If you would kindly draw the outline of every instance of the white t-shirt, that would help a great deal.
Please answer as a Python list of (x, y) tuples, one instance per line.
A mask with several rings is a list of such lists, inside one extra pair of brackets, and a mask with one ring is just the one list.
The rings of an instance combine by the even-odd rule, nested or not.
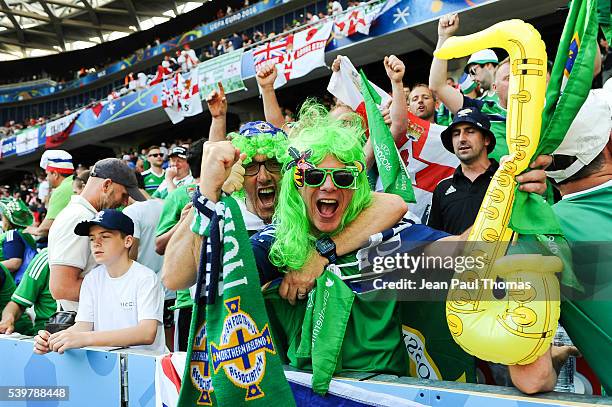
[[(58, 215), (54, 221), (49, 231), (48, 240), (48, 250), (49, 266), (60, 265), (76, 267), (82, 270), (81, 276), (84, 276), (97, 265), (91, 252), (88, 237), (75, 235), (74, 230), (75, 226), (80, 222), (86, 220), (90, 220), (95, 216), (97, 212), (90, 202), (79, 195), (73, 195), (69, 203)], [(78, 302), (63, 300), (59, 301), (64, 310), (71, 311), (76, 311), (78, 308)]]
[[(163, 256), (156, 253), (155, 248), (156, 229), (164, 206), (164, 201), (159, 199), (151, 199), (146, 201), (133, 203), (124, 209), (123, 213), (129, 216), (134, 223), (134, 237), (139, 240), (137, 261), (157, 273), (161, 271), (163, 263)], [(167, 290), (164, 286), (165, 298), (175, 298), (173, 291)]]
[(139, 345), (132, 348), (154, 351), (161, 353), (165, 353), (165, 339), (163, 331), (163, 292), (157, 275), (150, 269), (137, 262), (133, 262), (128, 271), (120, 277), (114, 278), (110, 277), (105, 266), (101, 265), (95, 268), (85, 277), (81, 288), (79, 306), (76, 321), (93, 322), (93, 331), (105, 331), (129, 328), (138, 325), (140, 320), (158, 320), (156, 339), (151, 345)]
[(38, 187), (38, 199), (42, 201), (43, 203), (45, 199), (49, 193), (49, 189), (50, 190), (48, 181), (44, 180), (45, 181), (41, 181)]

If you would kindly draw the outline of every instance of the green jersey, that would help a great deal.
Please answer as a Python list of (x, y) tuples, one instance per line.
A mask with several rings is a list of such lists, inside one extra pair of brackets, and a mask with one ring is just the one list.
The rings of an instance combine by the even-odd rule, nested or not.
[(612, 331), (612, 256), (612, 180), (599, 186), (585, 191), (567, 195), (553, 207), (565, 236), (570, 243), (575, 245), (572, 252), (574, 272), (592, 300), (578, 300), (563, 298), (561, 304), (561, 322), (571, 338), (598, 377), (607, 393), (612, 394)]
[(149, 194), (153, 194), (157, 189), (161, 185), (165, 178), (165, 170), (162, 170), (162, 174), (158, 176), (150, 168), (142, 173), (144, 179), (145, 189)]
[(499, 104), (499, 97), (497, 93), (493, 91), (487, 91), (482, 94), (478, 99), (479, 100), (486, 101), (491, 101), (495, 103)]
[(508, 148), (506, 138), (506, 124), (507, 110), (500, 105), (499, 100), (486, 100), (474, 99), (464, 96), (463, 108), (472, 107), (478, 108), (482, 113), (486, 115), (489, 120), (491, 125), (490, 129), (493, 133), (496, 140), (496, 144), (494, 149), (488, 156), (499, 162), (501, 157), (508, 154)]
[(52, 191), (48, 206), (46, 218), (51, 220), (55, 219), (60, 212), (68, 205), (73, 194), (72, 184), (73, 180), (73, 176), (71, 175), (64, 179), (60, 185)]
[(451, 113), (447, 107), (442, 103), (440, 103), (439, 107), (436, 109), (435, 114), (435, 123), (439, 125), (445, 126), (449, 126), (452, 122), (453, 118)]
[[(377, 300), (378, 292), (373, 292), (356, 294), (350, 311), (335, 373), (354, 371), (384, 373), (403, 376), (408, 375), (408, 355), (402, 340), (400, 318), (397, 301)], [(307, 305), (305, 301), (298, 302), (295, 306), (291, 306), (275, 292), (265, 294), (266, 306), (275, 342), (281, 356), (292, 366), (301, 370), (312, 371), (312, 359), (298, 356), (302, 333), (302, 327)], [(343, 276), (355, 275), (361, 271), (355, 265), (357, 256), (353, 253), (338, 258), (337, 262)]]
[(10, 300), (25, 308), (33, 306), (35, 315), (34, 328), (33, 332), (43, 329), (49, 318), (53, 315), (57, 308), (57, 304), (55, 300), (52, 296), (49, 289), (49, 277), (48, 250), (46, 247), (32, 259), (19, 285), (14, 292)]
[[(180, 219), (181, 212), (185, 206), (190, 202), (193, 195), (198, 188), (197, 184), (192, 183), (188, 185), (184, 185), (180, 187), (168, 194), (165, 200), (161, 215), (156, 232), (156, 236), (162, 235), (174, 227)], [(188, 289), (184, 290), (178, 290), (176, 294), (176, 300), (174, 308), (184, 308), (191, 307), (193, 303)]]
[[(167, 187), (167, 182), (164, 180), (154, 193), (152, 195), (153, 198), (166, 199), (169, 195)], [(176, 185), (177, 189), (183, 186), (189, 185), (194, 182), (194, 178), (190, 172), (187, 176), (179, 180), (173, 180), (173, 183)]]
[[(11, 274), (1, 263), (0, 265), (0, 282), (0, 309), (4, 309), (7, 304), (11, 299), (16, 287), (15, 283)], [(15, 322), (15, 332), (17, 332), (26, 335), (31, 335), (33, 332), (33, 327), (32, 322), (26, 313), (22, 313), (21, 317)]]

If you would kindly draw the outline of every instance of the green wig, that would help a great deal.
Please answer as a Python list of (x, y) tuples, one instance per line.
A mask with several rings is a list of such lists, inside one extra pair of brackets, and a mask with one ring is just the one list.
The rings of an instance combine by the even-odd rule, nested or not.
[[(287, 158), (287, 154), (288, 142), (286, 133), (269, 123), (261, 121), (247, 122), (241, 127), (238, 133), (234, 132), (227, 135), (227, 137), (236, 148), (240, 149), (241, 153), (245, 153), (247, 156), (243, 162), (243, 165), (248, 165), (256, 155), (265, 155), (268, 159), (274, 158), (282, 164)], [(244, 189), (234, 193), (233, 195), (239, 198), (244, 198)]]
[[(331, 155), (341, 162), (353, 165), (354, 161), (365, 162), (362, 139), (364, 130), (359, 124), (350, 125), (345, 121), (337, 120), (326, 114), (321, 114), (322, 105), (310, 102), (304, 104), (300, 111), (300, 118), (292, 132), (289, 146), (301, 152), (311, 149), (313, 153), (308, 160), (314, 166), (324, 160), (326, 156)], [(299, 270), (304, 264), (319, 235), (308, 220), (306, 207), (295, 183), (293, 171), (285, 171), (282, 176), (280, 193), (274, 216), (276, 227), (276, 239), (271, 249), (270, 261), (279, 268)], [(372, 197), (365, 170), (361, 171), (357, 178), (354, 194), (342, 218), (339, 228), (332, 235), (339, 232), (357, 217), (361, 211), (371, 204)]]

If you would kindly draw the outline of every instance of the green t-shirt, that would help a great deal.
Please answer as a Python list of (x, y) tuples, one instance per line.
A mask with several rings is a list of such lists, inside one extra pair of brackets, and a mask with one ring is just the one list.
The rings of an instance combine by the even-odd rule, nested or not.
[[(0, 264), (0, 273), (4, 274), (0, 278), (0, 310), (3, 310), (7, 304), (11, 299), (16, 287), (15, 283), (11, 274), (4, 266)], [(27, 314), (23, 313), (19, 319), (15, 323), (15, 332), (17, 332), (26, 335), (31, 335), (33, 332), (33, 327), (32, 322)]]
[[(408, 374), (409, 359), (402, 339), (400, 317), (397, 301), (376, 300), (378, 292), (356, 293), (348, 320), (336, 370), (336, 373), (355, 371), (384, 373), (403, 376)], [(292, 366), (301, 370), (312, 371), (311, 358), (301, 358), (296, 355), (300, 344), (302, 327), (306, 308), (306, 301), (298, 302), (295, 306), (291, 306), (275, 292), (264, 293), (269, 318), (275, 342), (282, 358)], [(356, 263), (356, 257), (353, 253), (337, 258), (337, 265)], [(340, 267), (343, 277), (359, 273), (358, 267), (352, 265)]]
[(599, 186), (574, 194), (569, 194), (553, 206), (565, 236), (570, 243), (575, 245), (572, 251), (574, 273), (585, 288), (588, 294), (593, 295), (593, 300), (579, 300), (564, 298), (561, 303), (561, 322), (572, 340), (596, 374), (608, 394), (612, 393), (612, 316), (612, 180)]
[(165, 178), (165, 170), (162, 170), (162, 174), (158, 176), (152, 170), (148, 169), (142, 173), (144, 179), (145, 189), (149, 194), (154, 193), (160, 185), (161, 185)]
[(71, 175), (66, 177), (58, 187), (53, 190), (49, 201), (46, 218), (52, 220), (56, 218), (63, 208), (64, 209), (68, 204), (73, 194), (72, 184), (73, 180), (73, 176)]
[[(156, 231), (156, 236), (162, 235), (174, 227), (179, 221), (182, 210), (191, 200), (198, 187), (196, 183), (190, 184), (179, 187), (167, 195)], [(188, 289), (184, 290), (178, 290), (176, 294), (176, 299), (174, 308), (184, 308), (191, 307), (193, 303)]]
[(52, 296), (49, 289), (49, 277), (48, 250), (46, 247), (32, 259), (19, 285), (12, 295), (11, 300), (25, 308), (33, 306), (35, 315), (34, 328), (34, 332), (43, 329), (49, 318), (53, 315), (57, 308), (57, 304), (55, 300)]
[(479, 100), (486, 101), (491, 101), (495, 103), (499, 104), (499, 97), (497, 93), (493, 91), (489, 91), (489, 92), (482, 93), (484, 94), (478, 98)]
[(490, 129), (493, 133), (496, 140), (496, 144), (494, 149), (488, 156), (499, 162), (501, 157), (508, 154), (508, 148), (506, 138), (506, 124), (507, 110), (499, 104), (499, 99), (495, 100), (486, 100), (474, 99), (464, 96), (463, 108), (472, 107), (478, 108), (482, 113), (486, 115), (489, 120), (491, 125)]
[(449, 109), (442, 103), (441, 102), (439, 106), (436, 110), (435, 115), (435, 120), (436, 124), (443, 126), (449, 126), (452, 122), (453, 118), (451, 113)]
[[(162, 183), (152, 195), (153, 198), (166, 199), (169, 195), (166, 184)], [(178, 181), (176, 181), (176, 185), (177, 189), (183, 186), (192, 184), (194, 181), (194, 179), (190, 172), (187, 176)]]

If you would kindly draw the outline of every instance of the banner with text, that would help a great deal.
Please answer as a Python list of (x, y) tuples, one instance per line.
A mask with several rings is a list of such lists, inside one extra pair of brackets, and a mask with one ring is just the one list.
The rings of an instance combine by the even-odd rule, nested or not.
[(226, 94), (246, 89), (243, 81), (241, 77), (241, 60), (243, 53), (242, 49), (202, 62), (198, 65), (200, 82), (200, 94), (204, 100), (210, 92), (218, 88), (217, 83), (221, 82), (224, 88)]

